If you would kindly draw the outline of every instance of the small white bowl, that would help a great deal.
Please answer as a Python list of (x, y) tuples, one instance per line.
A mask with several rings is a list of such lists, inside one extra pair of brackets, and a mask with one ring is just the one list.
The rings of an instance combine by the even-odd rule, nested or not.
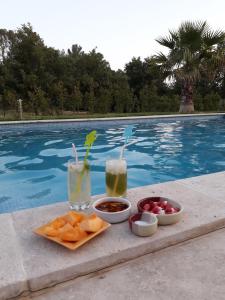
[[(96, 214), (101, 218), (110, 223), (119, 223), (124, 221), (128, 219), (130, 215), (131, 208), (131, 204), (130, 201), (124, 198), (116, 197), (105, 197), (95, 201), (92, 206), (93, 209)], [(97, 209), (96, 206), (101, 203), (106, 202), (106, 201), (119, 202), (127, 204), (128, 206), (126, 209), (118, 212), (105, 212)]]
[(157, 230), (158, 226), (158, 219), (155, 214), (153, 214), (148, 212), (144, 212), (142, 213), (138, 213), (132, 216), (130, 216), (129, 221), (130, 228), (133, 233), (138, 236), (145, 237), (153, 235)]

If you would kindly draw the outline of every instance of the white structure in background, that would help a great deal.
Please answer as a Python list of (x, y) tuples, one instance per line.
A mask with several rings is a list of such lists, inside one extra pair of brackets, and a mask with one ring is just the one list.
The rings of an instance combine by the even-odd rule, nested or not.
[(18, 108), (19, 112), (20, 120), (22, 120), (23, 115), (22, 117), (23, 113), (22, 102), (24, 100), (20, 99), (16, 101), (18, 101)]

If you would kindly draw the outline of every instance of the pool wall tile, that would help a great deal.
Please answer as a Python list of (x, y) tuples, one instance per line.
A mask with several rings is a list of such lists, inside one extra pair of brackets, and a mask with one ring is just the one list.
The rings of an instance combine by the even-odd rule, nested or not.
[(5, 121), (0, 122), (0, 130), (11, 129), (9, 130), (26, 129), (27, 127), (30, 129), (35, 129), (35, 128), (39, 129), (48, 127), (53, 128), (57, 128), (68, 127), (72, 125), (75, 128), (85, 128), (83, 127), (91, 128), (95, 128), (99, 126), (105, 126), (112, 125), (137, 124), (148, 123), (166, 121), (178, 121), (202, 119), (205, 120), (220, 118), (225, 118), (225, 113), (210, 113), (208, 114), (193, 114), (179, 115), (181, 114), (175, 115), (163, 115), (141, 116), (126, 117), (108, 118), (100, 118), (78, 119), (68, 119), (42, 120), (20, 121)]

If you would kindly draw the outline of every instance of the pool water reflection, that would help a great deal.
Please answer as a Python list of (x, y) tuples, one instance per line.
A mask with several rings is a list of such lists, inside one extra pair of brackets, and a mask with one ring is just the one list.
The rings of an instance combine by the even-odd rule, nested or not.
[[(0, 126), (0, 213), (38, 206), (66, 200), (67, 196), (67, 161), (72, 158), (71, 143), (75, 143), (82, 159), (86, 151), (83, 146), (85, 135), (94, 128), (79, 128), (73, 123), (60, 124), (57, 126), (45, 125), (39, 126), (26, 125), (13, 128)], [(125, 152), (128, 166), (128, 188), (205, 174), (225, 170), (225, 118), (216, 119), (166, 120), (157, 120), (150, 122), (135, 124), (135, 135), (136, 143), (132, 144)], [(105, 159), (112, 157), (118, 157), (123, 140), (122, 136), (125, 125), (110, 125), (96, 123), (96, 129), (98, 133), (98, 137), (94, 145), (89, 158), (91, 165), (92, 194), (105, 193)]]

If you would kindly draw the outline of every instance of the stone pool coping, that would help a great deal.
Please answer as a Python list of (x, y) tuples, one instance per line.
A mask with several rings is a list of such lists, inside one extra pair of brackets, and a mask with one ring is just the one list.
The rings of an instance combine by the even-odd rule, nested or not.
[(225, 116), (225, 112), (220, 112), (222, 113), (209, 113), (189, 114), (181, 114), (163, 115), (159, 115), (139, 116), (115, 117), (97, 118), (90, 118), (70, 119), (57, 119), (37, 120), (32, 120), (12, 121), (0, 121), (0, 125), (9, 125), (28, 124), (49, 123), (61, 123), (74, 122), (78, 123), (81, 122), (108, 121), (114, 121), (119, 120), (117, 121), (136, 120), (154, 119), (158, 119), (181, 118), (185, 118), (190, 117), (194, 118), (203, 117), (224, 116)]
[(82, 276), (138, 257), (182, 242), (216, 230), (225, 227), (225, 171), (181, 180), (136, 188), (129, 190), (128, 196), (132, 203), (134, 210), (139, 199), (151, 195), (157, 195), (166, 196), (180, 202), (186, 208), (183, 220), (175, 225), (160, 228), (154, 236), (146, 238), (137, 237), (131, 234), (127, 222), (113, 225), (105, 232), (74, 252), (65, 249), (60, 246), (33, 234), (31, 230), (53, 218), (66, 212), (68, 208), (66, 202), (0, 215), (0, 234), (1, 238), (0, 251), (0, 299), (7, 299), (21, 295), (25, 295)]

